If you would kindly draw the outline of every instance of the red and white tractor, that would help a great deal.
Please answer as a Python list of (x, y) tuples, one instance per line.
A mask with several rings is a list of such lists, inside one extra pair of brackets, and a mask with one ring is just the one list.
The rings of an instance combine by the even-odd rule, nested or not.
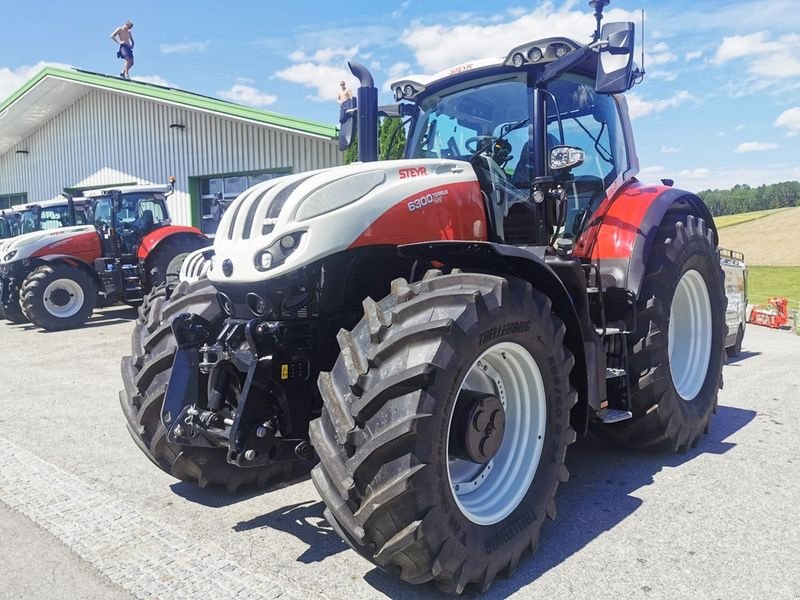
[(633, 23), (599, 23), (606, 0), (593, 0), (598, 26), (590, 45), (559, 37), (530, 41), (494, 58), (466, 62), (432, 76), (407, 77), (391, 84), (398, 104), (383, 111), (410, 118), (406, 159), (377, 162), (377, 90), (364, 67), (350, 65), (361, 82), (354, 114), (358, 124), (360, 163), (285, 177), (256, 185), (240, 195), (221, 219), (208, 278), (187, 281), (148, 304), (133, 335), (133, 355), (123, 358), (121, 403), (135, 442), (154, 463), (180, 479), (204, 485), (259, 485), (291, 473), (300, 459), (318, 456), (311, 478), (327, 506), (326, 519), (354, 550), (410, 584), (432, 581), (444, 590), (487, 589), (498, 573), (512, 573), (524, 553), (537, 550), (542, 523), (555, 516), (555, 492), (567, 479), (566, 448), (589, 429), (625, 447), (684, 451), (698, 442), (715, 410), (724, 354), (725, 296), (713, 218), (699, 196), (673, 187), (642, 184), (624, 93), (643, 75), (632, 64)]
[(30, 321), (43, 329), (56, 330), (79, 327), (87, 320), (96, 306), (121, 302), (136, 304), (155, 286), (177, 276), (183, 261), (190, 252), (211, 243), (197, 228), (171, 225), (165, 200), (172, 186), (134, 186), (95, 194), (87, 203), (85, 224), (33, 232), (7, 240), (0, 252), (0, 304), (8, 320), (16, 322)]

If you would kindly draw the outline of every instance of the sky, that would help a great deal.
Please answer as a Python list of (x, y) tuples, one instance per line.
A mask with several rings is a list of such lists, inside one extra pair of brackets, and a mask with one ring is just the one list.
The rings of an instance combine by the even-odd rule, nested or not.
[[(514, 46), (545, 37), (564, 36), (586, 43), (595, 26), (587, 0), (465, 2), (408, 0), (369, 2), (310, 0), (303, 1), (140, 1), (128, 5), (92, 0), (73, 3), (32, 1), (3, 3), (0, 42), (0, 102), (48, 63), (117, 75), (122, 67), (109, 34), (127, 19), (134, 21), (135, 56), (134, 77), (323, 123), (336, 124), (338, 80), (346, 79), (354, 91), (358, 84), (346, 70), (347, 59), (368, 65), (382, 94), (380, 102), (389, 103), (388, 81), (405, 75), (434, 72), (477, 58), (503, 56)], [(800, 15), (796, 0), (612, 0), (604, 21), (634, 20), (641, 42), (641, 10), (645, 15), (645, 80), (627, 93), (643, 181), (673, 178), (677, 186), (694, 191), (729, 188), (736, 184), (758, 185), (800, 179)]]

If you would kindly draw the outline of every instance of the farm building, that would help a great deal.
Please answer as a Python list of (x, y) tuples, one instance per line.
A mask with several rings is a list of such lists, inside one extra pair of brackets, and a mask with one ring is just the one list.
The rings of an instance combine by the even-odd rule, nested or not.
[(219, 213), (211, 206), (216, 196), (230, 199), (256, 182), (286, 174), (340, 165), (335, 127), (272, 113), (185, 91), (77, 70), (46, 67), (0, 105), (0, 208), (51, 199), (66, 190), (74, 194), (90, 189), (120, 187), (133, 184), (166, 183), (170, 176), (176, 176), (176, 191), (168, 200), (174, 223), (192, 224), (210, 233), (215, 230)]

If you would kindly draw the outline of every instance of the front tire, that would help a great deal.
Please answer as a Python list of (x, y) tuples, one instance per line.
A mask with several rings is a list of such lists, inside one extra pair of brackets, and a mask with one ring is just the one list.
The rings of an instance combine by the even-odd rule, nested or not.
[(127, 422), (128, 431), (139, 449), (159, 468), (176, 478), (202, 487), (223, 486), (233, 493), (242, 487), (252, 486), (263, 487), (277, 479), (287, 480), (300, 475), (305, 464), (301, 461), (284, 462), (255, 468), (240, 468), (226, 462), (226, 448), (183, 447), (167, 441), (167, 432), (161, 421), (161, 409), (177, 345), (171, 329), (171, 323), (176, 316), (183, 313), (197, 314), (210, 322), (218, 331), (224, 319), (216, 298), (216, 291), (207, 279), (191, 283), (182, 282), (176, 286), (161, 285), (144, 299), (132, 336), (132, 355), (123, 358), (121, 368), (125, 388), (119, 394), (120, 403)]
[[(393, 282), (391, 295), (379, 302), (364, 300), (365, 316), (351, 333), (342, 329), (338, 337), (341, 353), (331, 373), (321, 373), (318, 384), (324, 400), (322, 416), (311, 423), (310, 436), (321, 461), (311, 476), (327, 507), (326, 519), (358, 553), (411, 584), (433, 581), (442, 589), (460, 594), (469, 584), (485, 591), (499, 572), (512, 573), (524, 551), (536, 550), (545, 516), (554, 517), (557, 486), (568, 478), (564, 460), (567, 446), (576, 439), (569, 425), (569, 412), (578, 397), (568, 382), (574, 359), (563, 343), (565, 326), (551, 311), (550, 300), (525, 282), (486, 275), (457, 273), (445, 276), (433, 270), (419, 283)], [(494, 426), (502, 426), (498, 401), (503, 405), (505, 435), (493, 440)], [(485, 442), (496, 447), (481, 457)], [(481, 431), (477, 443), (471, 428)]]
[(33, 324), (45, 330), (54, 331), (76, 328), (82, 326), (91, 315), (96, 305), (97, 293), (94, 282), (90, 276), (80, 268), (61, 263), (55, 263), (39, 266), (26, 277), (20, 288), (20, 305), (23, 313)]
[(638, 304), (638, 328), (629, 338), (629, 369), (632, 419), (613, 424), (593, 423), (593, 431), (613, 443), (637, 449), (667, 450), (685, 452), (707, 429), (712, 412), (716, 410), (718, 390), (722, 385), (723, 348), (726, 330), (725, 314), (726, 300), (718, 252), (713, 233), (701, 219), (688, 215), (667, 213), (647, 266)]

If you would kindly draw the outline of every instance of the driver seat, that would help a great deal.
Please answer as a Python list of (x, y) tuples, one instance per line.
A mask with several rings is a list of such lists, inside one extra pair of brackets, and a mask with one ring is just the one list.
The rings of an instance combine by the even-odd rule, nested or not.
[(154, 221), (153, 212), (150, 210), (144, 210), (139, 218), (135, 222), (133, 226), (135, 230), (139, 232), (143, 235), (147, 233), (153, 229), (154, 225)]
[[(518, 186), (529, 183), (530, 179), (530, 174), (533, 167), (531, 160), (531, 156), (529, 152), (529, 141), (526, 141), (522, 147), (519, 160), (511, 178), (512, 183)], [(552, 134), (548, 132), (546, 142), (546, 149), (548, 152), (554, 147), (560, 144), (559, 140)]]

